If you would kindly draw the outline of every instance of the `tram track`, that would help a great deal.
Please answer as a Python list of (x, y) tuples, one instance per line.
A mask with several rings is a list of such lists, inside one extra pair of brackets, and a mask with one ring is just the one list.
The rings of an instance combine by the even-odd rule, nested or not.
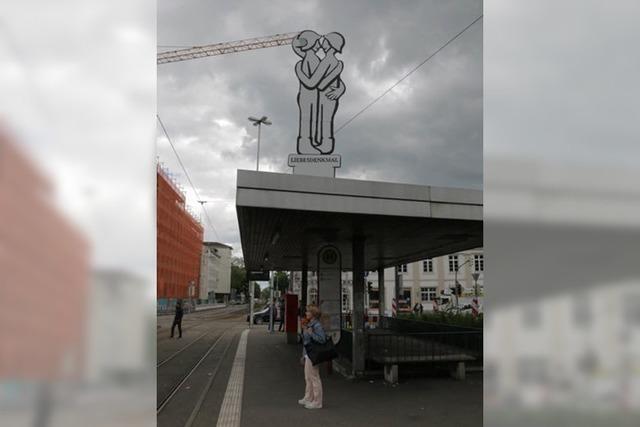
[(216, 328), (211, 328), (203, 333), (198, 337), (172, 354), (157, 364), (157, 368), (159, 368), (173, 359), (181, 353), (203, 338)]
[[(183, 321), (183, 329), (188, 329), (185, 327), (193, 328), (195, 329), (200, 323), (215, 320), (222, 320), (231, 319), (241, 314), (244, 314), (245, 309), (241, 308), (230, 311), (211, 313), (204, 312), (198, 313), (197, 312), (189, 316), (189, 318)], [(168, 327), (157, 329), (157, 343), (164, 342), (172, 339), (171, 337), (166, 335)], [(189, 324), (185, 324), (188, 320)], [(211, 331), (210, 327), (207, 331)], [(199, 315), (196, 318), (195, 314)], [(160, 363), (156, 366), (159, 367)]]
[(213, 343), (204, 354), (202, 357), (200, 357), (193, 367), (185, 374), (169, 392), (166, 396), (159, 401), (157, 407), (157, 414), (160, 414), (161, 412), (178, 392), (180, 389), (189, 378), (211, 353), (217, 346), (224, 336), (225, 336), (229, 333), (225, 330)]
[[(163, 340), (158, 335), (157, 390), (157, 403), (156, 408), (159, 425), (178, 425), (188, 427), (199, 425), (203, 411), (206, 412), (210, 409), (207, 403), (212, 396), (218, 396), (217, 384), (221, 381), (220, 377), (227, 374), (228, 355), (240, 329), (245, 329), (246, 307), (232, 309), (221, 312), (205, 312), (190, 315), (187, 328), (183, 328), (183, 332), (188, 331), (186, 337), (188, 341), (178, 340), (171, 342)], [(167, 324), (163, 324), (163, 331), (167, 332)]]
[(209, 377), (205, 385), (200, 393), (195, 405), (191, 412), (189, 417), (186, 422), (184, 427), (192, 427), (192, 426), (200, 412), (203, 403), (218, 373), (231, 346), (234, 341), (232, 336), (225, 348), (219, 362), (216, 366), (214, 370)]
[[(156, 368), (160, 367), (174, 358), (188, 348), (203, 338), (208, 334), (220, 325), (213, 325), (207, 329), (195, 339), (172, 354), (156, 364)], [(197, 321), (223, 320), (232, 319), (236, 317), (240, 314), (245, 314), (241, 312), (244, 310), (233, 310), (235, 311), (224, 313), (216, 313), (217, 315), (212, 316), (204, 318), (192, 319)]]

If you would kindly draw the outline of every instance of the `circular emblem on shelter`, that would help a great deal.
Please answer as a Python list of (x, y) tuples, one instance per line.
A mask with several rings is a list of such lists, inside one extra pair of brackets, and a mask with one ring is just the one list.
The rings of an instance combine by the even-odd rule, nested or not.
[(327, 249), (322, 255), (322, 259), (324, 263), (329, 264), (333, 264), (336, 262), (338, 257), (336, 251), (332, 249)]

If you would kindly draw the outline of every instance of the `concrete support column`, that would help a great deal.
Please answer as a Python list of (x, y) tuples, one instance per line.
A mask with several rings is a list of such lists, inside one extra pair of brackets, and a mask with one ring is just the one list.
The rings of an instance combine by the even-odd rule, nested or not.
[(354, 376), (359, 376), (363, 375), (365, 367), (365, 353), (366, 345), (364, 331), (364, 294), (365, 290), (364, 261), (364, 238), (359, 236), (353, 237), (352, 252), (353, 274), (353, 313), (352, 318), (353, 328), (352, 351), (352, 367)]
[(394, 269), (394, 296), (398, 310), (398, 315), (399, 311), (399, 298), (401, 294), (402, 280), (401, 272), (400, 267), (399, 265), (396, 265)]
[(301, 277), (301, 291), (302, 293), (301, 297), (300, 310), (303, 316), (306, 308), (307, 303), (308, 285), (308, 267), (305, 263), (302, 268)]
[(382, 317), (385, 316), (386, 301), (385, 294), (385, 284), (384, 269), (381, 265), (378, 268), (378, 280), (379, 302), (379, 312), (378, 325), (380, 326)]

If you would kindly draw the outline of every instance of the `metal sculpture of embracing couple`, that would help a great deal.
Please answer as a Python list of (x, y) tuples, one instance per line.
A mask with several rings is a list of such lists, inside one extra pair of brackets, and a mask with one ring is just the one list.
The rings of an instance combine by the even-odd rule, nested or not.
[[(300, 83), (298, 98), (299, 112), (299, 132), (297, 140), (297, 154), (331, 154), (334, 149), (334, 141), (333, 119), (338, 107), (339, 99), (344, 93), (346, 88), (340, 77), (344, 63), (336, 58), (336, 53), (341, 53), (345, 42), (341, 34), (332, 32), (322, 36), (311, 30), (305, 30), (296, 36), (292, 42), (292, 46), (295, 53), (302, 58), (295, 66), (295, 71)], [(321, 48), (325, 55), (321, 59), (317, 53)]]

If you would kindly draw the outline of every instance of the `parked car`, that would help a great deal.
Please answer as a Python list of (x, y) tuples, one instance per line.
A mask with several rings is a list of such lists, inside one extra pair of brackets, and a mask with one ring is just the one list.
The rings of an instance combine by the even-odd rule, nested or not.
[[(267, 305), (267, 306), (259, 311), (255, 312), (253, 316), (253, 324), (259, 324), (268, 323), (270, 318), (270, 305)], [(246, 320), (248, 322), (249, 322), (250, 314), (248, 314)], [(275, 321), (275, 316), (274, 319)]]

